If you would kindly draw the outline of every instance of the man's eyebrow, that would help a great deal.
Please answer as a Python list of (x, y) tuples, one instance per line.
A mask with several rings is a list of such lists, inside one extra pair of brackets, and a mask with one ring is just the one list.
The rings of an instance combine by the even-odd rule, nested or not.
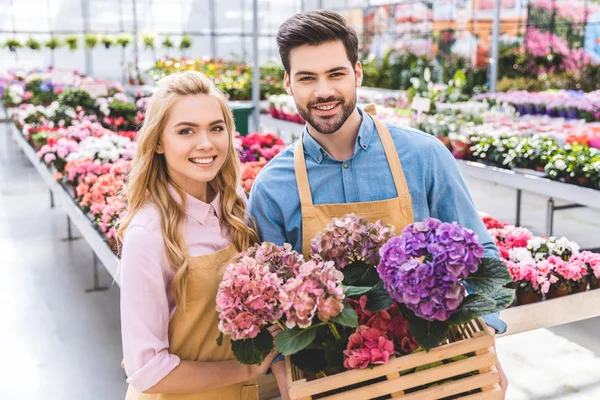
[[(331, 73), (341, 71), (347, 71), (350, 69), (348, 68), (343, 66), (339, 66), (328, 70), (324, 73)], [(307, 75), (311, 76), (318, 75), (314, 72), (306, 71), (299, 71), (294, 74), (296, 76), (303, 75)]]

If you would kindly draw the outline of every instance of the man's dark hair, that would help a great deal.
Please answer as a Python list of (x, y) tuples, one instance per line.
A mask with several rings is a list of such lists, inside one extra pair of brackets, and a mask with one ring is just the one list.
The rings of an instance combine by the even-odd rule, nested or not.
[(356, 32), (352, 27), (348, 26), (346, 20), (340, 15), (332, 11), (320, 10), (313, 10), (297, 14), (285, 21), (280, 27), (277, 36), (277, 43), (282, 62), (286, 71), (290, 74), (290, 54), (293, 49), (305, 45), (310, 45), (315, 46), (323, 43), (335, 41), (340, 41), (344, 44), (348, 58), (354, 67), (358, 59), (358, 38)]

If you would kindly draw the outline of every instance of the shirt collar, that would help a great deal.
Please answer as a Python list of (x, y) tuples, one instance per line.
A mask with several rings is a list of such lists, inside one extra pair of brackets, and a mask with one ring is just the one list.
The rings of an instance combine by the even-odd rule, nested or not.
[[(209, 183), (216, 192), (215, 198), (210, 203), (206, 203), (196, 198), (185, 192), (186, 206), (186, 214), (199, 223), (203, 225), (211, 213), (211, 208), (218, 218), (221, 219), (220, 196), (220, 192), (214, 182)], [(174, 187), (169, 183), (169, 190), (176, 201), (180, 201), (180, 197)]]
[[(360, 126), (355, 145), (354, 154), (355, 154), (360, 150), (367, 151), (370, 142), (376, 129), (373, 120), (362, 109), (357, 107), (360, 114), (363, 118)], [(306, 125), (303, 134), (303, 144), (305, 153), (314, 159), (317, 163), (321, 163), (326, 155), (328, 154), (324, 148), (309, 134), (308, 128)]]

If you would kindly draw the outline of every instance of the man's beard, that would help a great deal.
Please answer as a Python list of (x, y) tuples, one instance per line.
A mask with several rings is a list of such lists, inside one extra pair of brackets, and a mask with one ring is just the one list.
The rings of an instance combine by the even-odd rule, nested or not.
[[(326, 99), (318, 99), (308, 104), (308, 109), (303, 109), (297, 102), (296, 105), (299, 113), (305, 121), (321, 134), (331, 134), (339, 130), (354, 111), (356, 107), (356, 92), (349, 102), (345, 102), (343, 98), (330, 97)], [(319, 104), (331, 103), (334, 102), (339, 102), (341, 107), (340, 111), (336, 114), (326, 118), (322, 118), (317, 116), (313, 116), (311, 108)]]

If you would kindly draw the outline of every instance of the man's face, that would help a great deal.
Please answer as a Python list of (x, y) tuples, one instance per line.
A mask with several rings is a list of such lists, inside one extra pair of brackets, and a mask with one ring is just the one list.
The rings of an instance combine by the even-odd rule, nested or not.
[(285, 74), (284, 83), (287, 93), (293, 96), (300, 115), (316, 130), (323, 134), (330, 134), (338, 131), (354, 111), (356, 106), (356, 88), (362, 84), (362, 66), (359, 61), (353, 66), (349, 60), (344, 46), (341, 41), (333, 41), (314, 46), (306, 45), (293, 49), (290, 54), (290, 72)]

